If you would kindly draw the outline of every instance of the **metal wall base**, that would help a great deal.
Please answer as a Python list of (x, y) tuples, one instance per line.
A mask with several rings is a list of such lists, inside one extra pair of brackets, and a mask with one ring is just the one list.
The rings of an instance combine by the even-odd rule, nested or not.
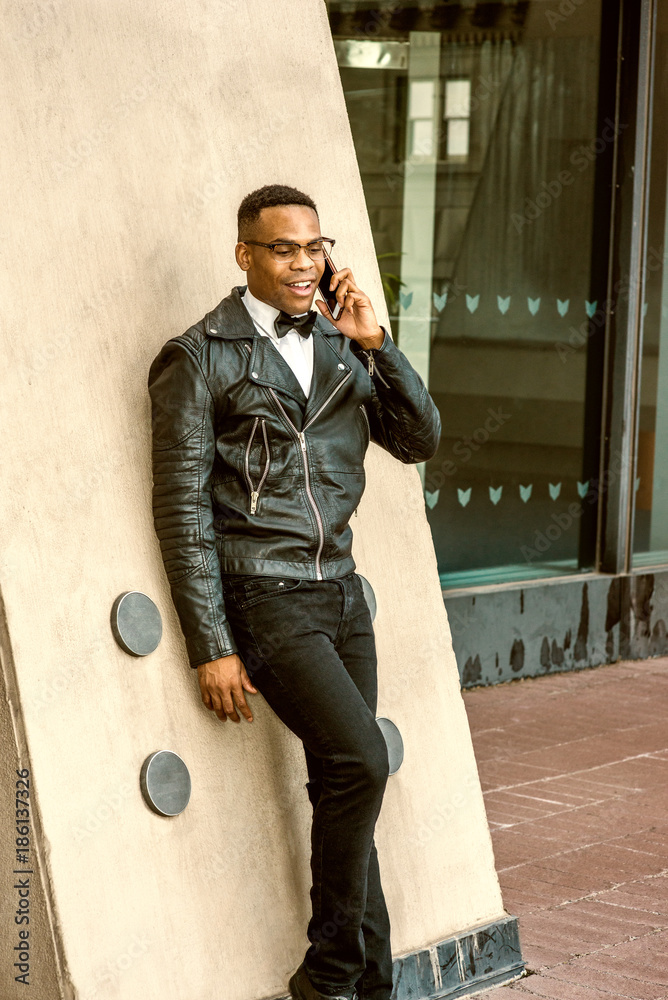
[(507, 983), (521, 976), (524, 971), (516, 917), (509, 916), (495, 922), (457, 935), (429, 948), (395, 959), (393, 973), (394, 986), (391, 1000), (441, 1000), (466, 996)]
[[(523, 975), (525, 965), (521, 956), (517, 918), (509, 916), (492, 923), (464, 932), (430, 947), (395, 959), (393, 963), (393, 984), (392, 1000), (447, 1000), (470, 995), (508, 983)], [(289, 996), (279, 1000), (290, 1000)]]
[(668, 654), (668, 568), (650, 573), (645, 571), (622, 575), (584, 574), (578, 576), (484, 588), (444, 591), (444, 599), (450, 622), (453, 644), (463, 687), (492, 684), (519, 678), (597, 666), (623, 659), (643, 659)]

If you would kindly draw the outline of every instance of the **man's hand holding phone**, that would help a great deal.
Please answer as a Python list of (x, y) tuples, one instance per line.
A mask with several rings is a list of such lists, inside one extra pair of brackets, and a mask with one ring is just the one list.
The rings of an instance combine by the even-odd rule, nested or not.
[[(332, 269), (326, 267), (320, 287), (321, 294), (330, 301), (334, 309), (334, 313), (323, 300), (315, 300), (320, 313), (333, 324), (344, 335), (357, 342), (365, 349), (377, 349), (382, 345), (385, 335), (378, 323), (369, 298), (356, 284), (350, 267), (336, 271), (328, 255), (326, 260)], [(325, 281), (329, 273), (329, 288)], [(334, 296), (338, 309), (332, 300), (332, 291)]]

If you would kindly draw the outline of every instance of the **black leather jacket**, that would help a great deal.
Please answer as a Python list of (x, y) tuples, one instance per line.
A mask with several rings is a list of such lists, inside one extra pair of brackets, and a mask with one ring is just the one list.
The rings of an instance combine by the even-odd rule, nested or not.
[(198, 323), (165, 343), (150, 366), (148, 385), (152, 404), (154, 525), (192, 668), (238, 650), (225, 615), (221, 572), (332, 580), (355, 570), (350, 522), (365, 488), (364, 456), (371, 439), (404, 463), (416, 463), (433, 457), (440, 439), (441, 417), (423, 382), (386, 331), (382, 347), (367, 352), (319, 315), (313, 331), (313, 377), (308, 401), (295, 375), (270, 340), (258, 333), (241, 299), (246, 286), (238, 286)]

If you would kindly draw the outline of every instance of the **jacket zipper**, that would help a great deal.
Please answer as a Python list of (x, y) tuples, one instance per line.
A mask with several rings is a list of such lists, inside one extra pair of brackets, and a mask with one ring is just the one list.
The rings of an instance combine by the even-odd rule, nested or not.
[(369, 377), (373, 376), (375, 372), (380, 380), (386, 387), (390, 388), (389, 384), (385, 380), (375, 366), (373, 350), (375, 349), (370, 349), (362, 352), (367, 355), (367, 364)]
[(369, 442), (371, 438), (371, 434), (369, 418), (364, 404), (359, 404), (365, 420), (369, 436)]
[(257, 489), (255, 491), (249, 472), (249, 456), (250, 450), (257, 426), (258, 422), (260, 418), (256, 417), (253, 426), (247, 445), (245, 455), (245, 473), (250, 492), (250, 513), (255, 515), (259, 496), (259, 495), (269, 470), (270, 458), (265, 421), (264, 417), (261, 422), (264, 444), (266, 455), (265, 467)]
[[(300, 446), (305, 476), (305, 484), (308, 497), (317, 521), (319, 536), (319, 544), (315, 559), (316, 569), (316, 577), (319, 581), (323, 579), (320, 567), (320, 557), (324, 544), (324, 530), (321, 515), (310, 488), (310, 475), (308, 467), (308, 456), (305, 436), (303, 432), (298, 431), (273, 388), (267, 387), (279, 406), (285, 418), (292, 429)], [(352, 374), (351, 369), (330, 394), (304, 427), (304, 432), (310, 425)], [(247, 349), (251, 354), (251, 345), (243, 344)]]

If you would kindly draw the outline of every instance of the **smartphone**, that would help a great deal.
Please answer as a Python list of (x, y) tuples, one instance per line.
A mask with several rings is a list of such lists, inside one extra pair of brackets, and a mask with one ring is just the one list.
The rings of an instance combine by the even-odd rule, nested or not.
[(321, 278), (318, 284), (319, 290), (328, 308), (333, 319), (338, 321), (343, 311), (343, 307), (338, 302), (336, 298), (335, 291), (330, 290), (330, 281), (336, 269), (330, 256), (325, 252), (325, 267)]

